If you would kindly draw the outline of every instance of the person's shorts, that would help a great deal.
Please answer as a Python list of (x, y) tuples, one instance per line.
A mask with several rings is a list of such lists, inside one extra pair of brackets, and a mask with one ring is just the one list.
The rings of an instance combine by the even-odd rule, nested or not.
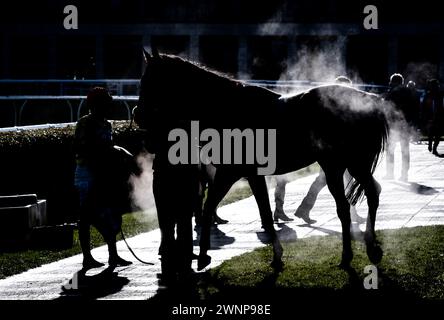
[(122, 222), (122, 218), (120, 213), (104, 204), (101, 199), (99, 199), (97, 190), (94, 190), (97, 186), (94, 176), (87, 166), (77, 165), (75, 173), (74, 184), (78, 191), (80, 208), (80, 219), (96, 227), (102, 235), (106, 238), (116, 235), (120, 230)]
[(80, 206), (82, 207), (85, 203), (88, 197), (88, 196), (91, 192), (94, 180), (93, 176), (90, 170), (87, 166), (79, 165), (77, 165), (75, 172), (74, 180), (74, 184), (77, 189), (79, 194), (79, 198)]

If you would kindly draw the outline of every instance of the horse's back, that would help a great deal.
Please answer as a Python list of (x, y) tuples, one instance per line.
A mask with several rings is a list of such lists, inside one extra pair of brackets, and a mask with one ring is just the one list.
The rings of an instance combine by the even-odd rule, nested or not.
[(313, 88), (309, 90), (293, 96), (281, 98), (291, 104), (297, 104), (299, 113), (300, 112), (310, 113), (318, 115), (320, 113), (333, 113), (338, 114), (341, 112), (347, 112), (351, 115), (359, 116), (360, 115), (372, 113), (380, 107), (378, 103), (380, 100), (377, 95), (356, 89), (349, 86), (341, 85), (326, 85)]
[(358, 90), (351, 87), (341, 85), (318, 86), (305, 92), (285, 99), (287, 106), (287, 118), (293, 118), (300, 129), (308, 132), (314, 149), (322, 152), (326, 150), (342, 150), (346, 153), (354, 152), (358, 148), (364, 146), (377, 149), (381, 147), (381, 133), (383, 141), (386, 135), (387, 125), (381, 100), (377, 95)]

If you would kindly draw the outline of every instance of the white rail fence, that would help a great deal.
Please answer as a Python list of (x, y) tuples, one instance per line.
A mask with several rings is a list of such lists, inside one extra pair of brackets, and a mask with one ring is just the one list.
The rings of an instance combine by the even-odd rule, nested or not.
[[(56, 94), (43, 94), (39, 95), (35, 94), (25, 95), (19, 94), (15, 95), (0, 95), (0, 101), (11, 101), (14, 106), (14, 127), (6, 128), (12, 130), (16, 127), (21, 125), (24, 111), (31, 101), (61, 101), (60, 107), (68, 108), (69, 112), (69, 121), (74, 122), (78, 120), (85, 106), (86, 95), (67, 95), (66, 92), (71, 91), (87, 92), (91, 87), (99, 85), (108, 87), (112, 94), (115, 101), (121, 102), (126, 109), (127, 120), (131, 118), (131, 110), (138, 98), (138, 93), (139, 79), (109, 79), (87, 80), (59, 80), (55, 79), (45, 80), (16, 80), (0, 79), (0, 93), (8, 91), (8, 86), (12, 86), (15, 88), (22, 88), (19, 86), (38, 86), (33, 91), (51, 92)], [(280, 91), (293, 91), (304, 90), (315, 86), (327, 84), (326, 82), (296, 81), (253, 80), (242, 80), (246, 83), (254, 85), (262, 86)], [(386, 86), (370, 84), (356, 84), (353, 86), (366, 91), (380, 92), (386, 90)], [(124, 92), (130, 92), (130, 95), (123, 95)], [(45, 88), (48, 85), (57, 87)]]

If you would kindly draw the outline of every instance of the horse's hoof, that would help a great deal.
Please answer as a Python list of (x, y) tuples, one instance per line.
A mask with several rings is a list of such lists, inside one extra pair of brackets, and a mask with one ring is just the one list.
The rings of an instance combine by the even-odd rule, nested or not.
[(379, 245), (375, 244), (373, 245), (367, 245), (367, 254), (369, 259), (373, 264), (377, 264), (381, 262), (383, 255), (383, 251)]
[(265, 224), (263, 223), (261, 227), (263, 228), (265, 232), (270, 233), (275, 232), (275, 230), (273, 226), (274, 225)]
[(283, 269), (284, 264), (282, 260), (278, 259), (274, 259), (271, 264), (271, 266), (275, 272), (281, 272)]
[(211, 258), (210, 256), (205, 254), (200, 254), (198, 258), (198, 266), (197, 270), (200, 271), (207, 267), (211, 262)]

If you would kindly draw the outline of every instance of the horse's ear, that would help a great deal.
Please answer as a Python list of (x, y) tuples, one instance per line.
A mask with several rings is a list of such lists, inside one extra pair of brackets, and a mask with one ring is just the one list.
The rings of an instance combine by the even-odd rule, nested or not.
[(150, 54), (144, 49), (146, 48), (143, 48), (143, 51), (145, 62), (147, 62), (152, 58)]

